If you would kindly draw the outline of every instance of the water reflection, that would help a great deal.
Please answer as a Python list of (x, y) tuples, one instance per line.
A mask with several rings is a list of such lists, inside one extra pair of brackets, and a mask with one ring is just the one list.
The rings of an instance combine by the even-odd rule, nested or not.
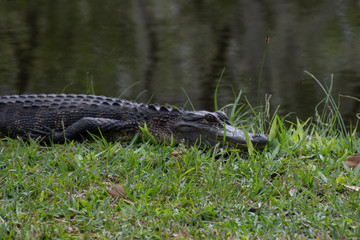
[[(316, 105), (325, 96), (315, 82), (304, 74), (305, 69), (329, 84), (332, 72), (334, 76), (333, 93), (360, 97), (360, 37), (360, 3), (356, 1), (298, 1), (272, 0), (262, 1), (230, 0), (224, 1), (206, 0), (176, 1), (166, 2), (157, 0), (111, 1), (104, 3), (92, 0), (72, 1), (0, 1), (0, 94), (67, 92), (84, 93), (90, 90), (92, 84), (96, 94), (119, 96), (145, 102), (149, 100), (183, 106), (187, 100), (184, 89), (197, 109), (213, 110), (213, 96), (218, 79), (225, 68), (219, 93), (220, 106), (233, 101), (235, 93), (242, 90), (253, 105), (257, 105), (259, 95), (263, 104), (264, 94), (271, 94), (273, 110), (279, 104), (281, 114), (292, 112), (303, 119), (312, 116)], [(347, 99), (342, 101), (341, 107), (347, 116), (352, 117), (359, 111), (359, 102)], [(265, 45), (266, 35), (270, 36), (270, 45)], [(258, 88), (260, 73), (262, 77)]]

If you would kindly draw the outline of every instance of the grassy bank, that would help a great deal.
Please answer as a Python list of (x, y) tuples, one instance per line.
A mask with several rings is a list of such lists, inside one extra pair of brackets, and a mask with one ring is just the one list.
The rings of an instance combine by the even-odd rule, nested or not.
[[(359, 194), (356, 187), (360, 185), (358, 168), (351, 169), (343, 162), (347, 157), (358, 153), (360, 143), (353, 130), (343, 134), (336, 130), (336, 116), (312, 121), (291, 123), (277, 116), (271, 117), (255, 114), (244, 123), (248, 131), (265, 131), (269, 136), (271, 143), (262, 151), (251, 149), (245, 154), (237, 150), (219, 148), (205, 149), (180, 145), (175, 147), (147, 142), (126, 143), (107, 142), (101, 139), (91, 142), (71, 142), (61, 145), (42, 146), (33, 141), (27, 142), (17, 139), (4, 139), (0, 141), (0, 235), (2, 239), (57, 238), (111, 239), (116, 238), (164, 238), (179, 239), (184, 238), (253, 239), (257, 236), (261, 239), (322, 239), (355, 238), (360, 236), (360, 217)], [(114, 193), (114, 188), (120, 184), (126, 193)], [(244, 117), (234, 111), (234, 123)]]

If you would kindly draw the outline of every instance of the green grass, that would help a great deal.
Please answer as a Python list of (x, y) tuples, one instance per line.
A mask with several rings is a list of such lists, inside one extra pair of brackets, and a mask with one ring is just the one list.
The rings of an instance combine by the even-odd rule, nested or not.
[[(338, 132), (331, 119), (327, 122), (310, 121), (292, 123), (276, 115), (269, 117), (250, 108), (251, 116), (240, 122), (248, 132), (266, 131), (271, 142), (263, 151), (254, 150), (246, 154), (233, 149), (187, 147), (182, 145), (176, 147), (146, 142), (128, 143), (108, 142), (102, 139), (91, 142), (73, 142), (43, 146), (34, 141), (27, 142), (17, 139), (4, 139), (0, 141), (0, 239), (52, 239), (56, 238), (107, 239), (121, 238), (180, 239), (257, 239), (337, 239), (356, 238), (360, 236), (360, 216), (359, 193), (342, 185), (360, 186), (359, 169), (351, 169), (343, 164), (347, 156), (358, 154), (360, 143), (354, 131), (347, 133)], [(128, 195), (127, 199), (117, 199), (107, 192), (115, 184), (122, 185)], [(236, 113), (232, 118), (235, 125), (248, 114), (229, 106), (229, 112)], [(183, 150), (181, 155), (172, 152)]]

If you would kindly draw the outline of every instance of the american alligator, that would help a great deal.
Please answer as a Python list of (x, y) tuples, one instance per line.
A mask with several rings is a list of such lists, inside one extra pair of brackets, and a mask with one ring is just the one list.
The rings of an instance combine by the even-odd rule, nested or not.
[[(0, 97), (0, 136), (21, 137), (30, 137), (36, 139), (46, 139), (61, 143), (67, 139), (71, 140), (88, 135), (88, 133), (101, 134), (106, 138), (113, 139), (132, 139), (139, 131), (139, 127), (144, 127), (145, 123), (151, 134), (159, 141), (178, 144), (183, 140), (189, 144), (204, 142), (214, 145), (219, 142), (226, 143), (238, 148), (246, 147), (244, 132), (232, 126), (224, 113), (220, 111), (215, 112), (201, 111), (188, 111), (168, 105), (164, 106), (157, 104), (141, 104), (126, 100), (102, 96), (78, 94), (31, 94), (29, 95), (12, 95)], [(256, 147), (262, 148), (268, 143), (268, 139), (262, 134), (249, 134), (249, 138)]]

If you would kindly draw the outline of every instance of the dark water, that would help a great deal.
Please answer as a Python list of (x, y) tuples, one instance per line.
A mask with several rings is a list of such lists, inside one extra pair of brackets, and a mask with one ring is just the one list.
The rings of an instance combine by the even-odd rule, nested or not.
[[(218, 79), (224, 70), (219, 90), (219, 104), (224, 105), (234, 101), (234, 95), (241, 90), (253, 106), (264, 103), (265, 94), (270, 94), (272, 110), (280, 105), (280, 114), (292, 112), (304, 119), (313, 115), (315, 107), (325, 95), (315, 81), (305, 74), (304, 70), (311, 72), (322, 82), (329, 85), (333, 75), (333, 94), (336, 99), (342, 94), (360, 98), (360, 1), (353, 0), (331, 1), (303, 0), (299, 1), (277, 0), (252, 1), (246, 0), (177, 0), (171, 1), (149, 0), (117, 1), (73, 0), (38, 0), (32, 1), (0, 0), (0, 94), (41, 93), (88, 93), (93, 88), (96, 94), (126, 98), (145, 102), (149, 101), (183, 106), (187, 102), (186, 91), (196, 109), (213, 110), (213, 96)], [(354, 117), (360, 110), (360, 102), (340, 97), (341, 108), (346, 117)]]

